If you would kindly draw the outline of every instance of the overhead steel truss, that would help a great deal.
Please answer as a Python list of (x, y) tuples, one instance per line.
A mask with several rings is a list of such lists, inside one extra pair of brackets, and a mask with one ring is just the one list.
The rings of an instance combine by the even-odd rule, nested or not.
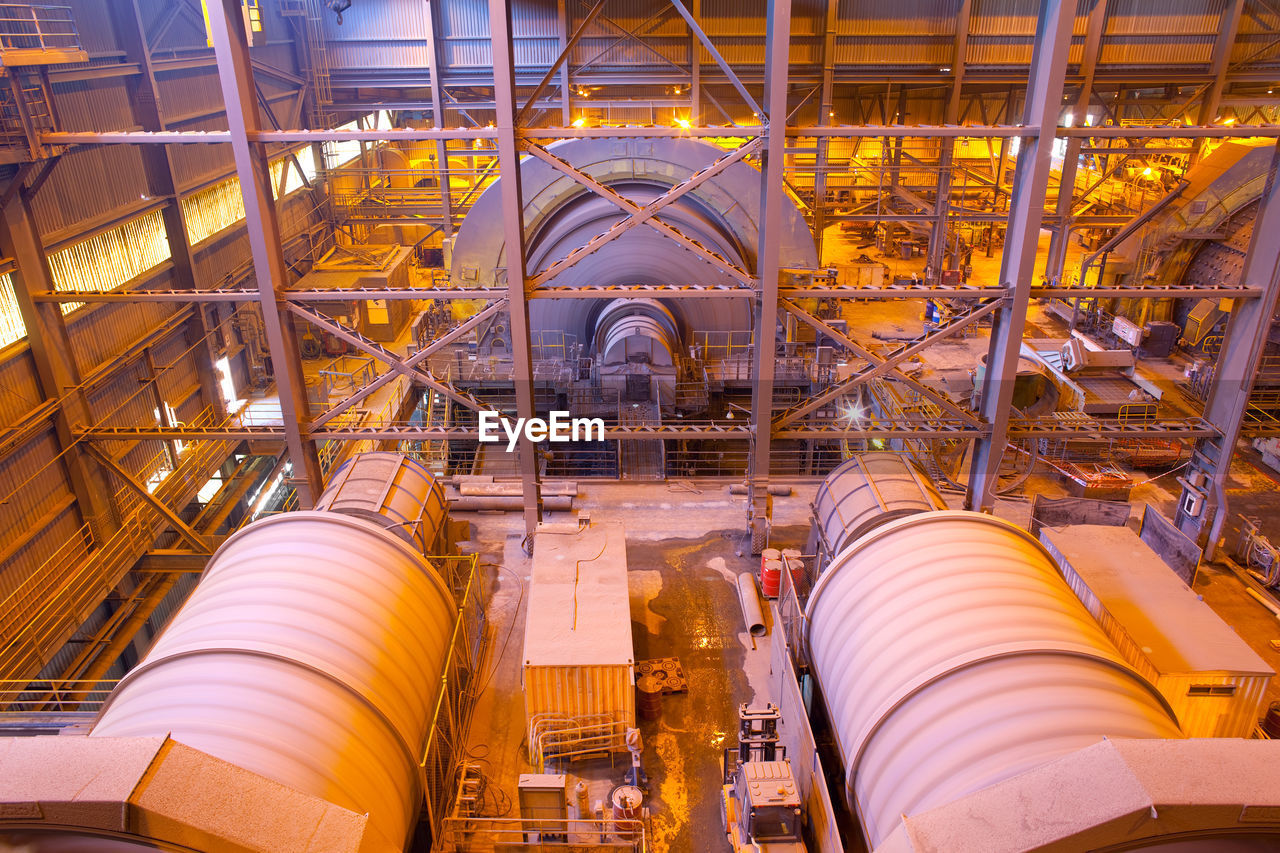
[[(800, 286), (780, 283), (778, 291), (783, 298), (907, 299), (984, 299), (998, 294), (998, 287), (979, 285), (931, 285), (908, 282), (891, 282), (878, 285), (841, 285), (832, 282)], [(1029, 289), (1031, 298), (1255, 298), (1262, 294), (1258, 287), (1205, 283), (1169, 285), (1161, 284), (1110, 285), (1085, 287), (1034, 283)], [(753, 298), (755, 291), (749, 286), (668, 285), (540, 286), (526, 292), (526, 299), (591, 299), (624, 297), (697, 298)], [(478, 300), (505, 296), (506, 288), (457, 288), (411, 287), (404, 288), (296, 289), (281, 291), (279, 300), (298, 304), (356, 300)], [(80, 303), (195, 302), (260, 302), (259, 292), (245, 289), (210, 289), (206, 290), (140, 290), (103, 292), (78, 290), (44, 291), (31, 294), (35, 302)]]
[[(974, 439), (978, 446), (968, 504), (989, 507), (994, 473), (1006, 442), (1046, 437), (1211, 439), (1238, 434), (1244, 403), (1216, 404), (1211, 418), (1136, 422), (1028, 420), (1011, 415), (1007, 400), (1030, 299), (1207, 297), (1253, 299), (1273, 293), (1273, 283), (1251, 275), (1240, 286), (1150, 284), (1084, 287), (1037, 280), (1032, 267), (1041, 225), (1076, 222), (1069, 197), (1048, 217), (1044, 210), (1051, 142), (1066, 138), (1072, 151), (1132, 156), (1122, 140), (1280, 137), (1280, 125), (1213, 123), (1228, 77), (1230, 35), (1218, 38), (1210, 73), (1188, 101), (1173, 106), (1180, 117), (1198, 104), (1199, 120), (1174, 124), (1168, 110), (1156, 110), (1147, 124), (1123, 123), (1112, 105), (1102, 104), (1112, 124), (1086, 127), (1061, 124), (1062, 101), (1087, 106), (1108, 79), (1095, 68), (1101, 11), (1091, 15), (1083, 66), (1068, 74), (1068, 55), (1075, 4), (1069, 0), (1041, 0), (1029, 95), (1021, 121), (1014, 124), (1007, 108), (990, 117), (980, 95), (963, 104), (962, 85), (1003, 83), (956, 62), (943, 80), (951, 86), (943, 125), (905, 125), (889, 121), (893, 108), (879, 95), (882, 121), (842, 125), (828, 120), (836, 75), (830, 54), (837, 6), (828, 2), (828, 31), (821, 76), (793, 71), (786, 59), (790, 13), (788, 0), (770, 2), (763, 73), (741, 74), (728, 64), (698, 20), (698, 5), (671, 0), (671, 8), (688, 27), (692, 54), (709, 56), (719, 67), (718, 83), (730, 85), (757, 119), (739, 126), (705, 86), (693, 87), (694, 127), (573, 127), (570, 121), (567, 57), (593, 18), (636, 36), (602, 15), (597, 1), (571, 35), (562, 21), (557, 62), (533, 76), (515, 76), (508, 4), (490, 0), (494, 98), (497, 120), (493, 127), (441, 127), (441, 105), (447, 98), (432, 62), (431, 77), (433, 127), (368, 130), (261, 128), (252, 94), (253, 65), (236, 27), (238, 0), (222, 0), (214, 29), (218, 68), (232, 121), (228, 131), (51, 132), (38, 135), (40, 146), (232, 144), (250, 215), (250, 234), (267, 234), (253, 243), (258, 289), (31, 293), (34, 302), (256, 302), (262, 305), (282, 396), (298, 402), (282, 426), (179, 427), (79, 426), (74, 434), (88, 440), (226, 438), (285, 440), (307, 486), (317, 488), (310, 456), (316, 442), (328, 440), (476, 440), (476, 431), (392, 424), (341, 426), (337, 417), (397, 377), (425, 386), (470, 409), (484, 402), (426, 369), (428, 359), (502, 309), (512, 314), (515, 383), (521, 417), (532, 415), (533, 370), (528, 343), (527, 302), (536, 299), (608, 299), (625, 297), (750, 299), (763, 341), (782, 310), (829, 337), (866, 363), (857, 373), (780, 413), (772, 410), (772, 348), (755, 348), (758, 381), (748, 422), (606, 427), (606, 439), (700, 438), (752, 442), (750, 484), (758, 494), (767, 483), (770, 441), (863, 438)], [(874, 286), (842, 286), (820, 271), (778, 270), (776, 234), (762, 227), (756, 269), (744, 269), (690, 239), (660, 218), (664, 208), (748, 156), (760, 158), (765, 223), (785, 188), (783, 161), (809, 139), (821, 164), (833, 139), (941, 139), (940, 160), (949, 164), (957, 138), (1020, 139), (1018, 166), (1007, 189), (997, 172), (993, 191), (1009, 193), (1004, 270), (995, 287), (890, 283)], [(502, 177), (504, 230), (510, 251), (504, 286), (489, 288), (412, 287), (329, 290), (290, 289), (271, 245), (273, 216), (261, 152), (265, 145), (351, 141), (433, 141), (444, 160), (447, 142), (491, 143)], [(547, 143), (570, 138), (665, 138), (736, 138), (736, 147), (642, 206), (557, 157)], [(518, 161), (521, 154), (531, 155), (621, 209), (625, 217), (543, 270), (525, 270)], [(736, 285), (711, 287), (681, 284), (613, 287), (560, 287), (550, 284), (558, 275), (632, 228), (656, 229), (679, 247), (733, 278)], [(314, 302), (369, 300), (485, 299), (489, 306), (405, 359), (315, 309)], [(873, 352), (803, 309), (795, 300), (812, 299), (957, 299), (971, 306), (947, 325), (888, 354)], [(302, 318), (382, 362), (387, 370), (322, 413), (308, 413), (287, 328), (292, 317)], [(982, 411), (970, 413), (898, 369), (904, 361), (937, 341), (985, 317), (996, 317)], [(832, 402), (879, 378), (901, 383), (933, 404), (940, 415), (908, 422), (843, 424), (813, 417)], [(818, 223), (846, 220), (947, 222), (947, 166), (942, 166), (935, 206), (910, 214), (814, 213)], [(814, 83), (822, 114), (818, 127), (790, 124), (788, 85)], [(527, 524), (537, 521), (539, 494), (531, 453), (522, 453)], [(701, 125), (703, 98), (725, 115), (724, 126)], [(558, 106), (562, 127), (531, 127), (536, 116)], [(961, 26), (954, 37), (957, 56), (963, 58), (968, 32)], [(456, 207), (445, 197), (442, 227), (450, 230)], [(559, 74), (561, 102), (542, 97)], [(965, 218), (996, 222), (1005, 216), (964, 211)], [(1094, 227), (1123, 224), (1114, 217), (1094, 216)], [(937, 83), (936, 77), (905, 76), (900, 82)], [(982, 121), (966, 125), (976, 109)]]

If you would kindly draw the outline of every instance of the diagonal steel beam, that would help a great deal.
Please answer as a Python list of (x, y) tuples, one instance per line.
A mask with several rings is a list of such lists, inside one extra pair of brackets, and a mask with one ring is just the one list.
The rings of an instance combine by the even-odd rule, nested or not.
[(563, 48), (555, 61), (551, 64), (546, 73), (533, 92), (528, 98), (524, 107), (515, 119), (515, 126), (521, 126), (533, 111), (535, 104), (556, 74), (562, 64), (567, 63), (569, 55), (584, 35), (586, 30), (595, 19), (603, 7), (605, 0), (597, 0)]
[(479, 400), (444, 383), (432, 374), (417, 367), (410, 367), (388, 350), (347, 327), (319, 312), (303, 306), (290, 304), (287, 310), (385, 363), (396, 373), (416, 382), (426, 385), (469, 409), (480, 411), (486, 408)]
[[(836, 340), (856, 354), (870, 363), (868, 367), (834, 386), (812, 401), (817, 404), (807, 411), (797, 412), (795, 419), (801, 418), (828, 401), (881, 377), (887, 377), (901, 382), (948, 411), (952, 416), (976, 426), (981, 422), (971, 413), (959, 408), (941, 393), (908, 376), (897, 369), (897, 365), (921, 350), (952, 334), (967, 323), (944, 329), (941, 335), (934, 334), (912, 346), (886, 357), (874, 353), (786, 300), (782, 300), (779, 306)], [(785, 425), (780, 417), (778, 425)]]
[(1022, 124), (1036, 135), (1022, 137), (1015, 173), (999, 282), (1009, 300), (994, 319), (980, 402), (980, 414), (991, 427), (991, 436), (976, 440), (965, 505), (970, 510), (991, 510), (1000, 464), (1007, 445), (1014, 384), (1035, 273), (1038, 239), (1052, 166), (1051, 155), (1058, 124), (1077, 4), (1072, 0), (1041, 0)]
[(209, 543), (191, 528), (187, 524), (177, 513), (156, 497), (104, 451), (92, 443), (86, 443), (88, 450), (98, 461), (115, 474), (131, 489), (137, 493), (143, 500), (161, 512), (173, 527), (176, 532), (199, 552), (205, 554), (212, 554), (213, 550)]
[(894, 379), (901, 381), (928, 397), (952, 414), (974, 424), (979, 423), (972, 414), (964, 411), (933, 390), (896, 370), (898, 365), (942, 339), (949, 337), (995, 310), (1003, 304), (1003, 298), (996, 298), (927, 335), (922, 339), (898, 350), (886, 357), (876, 354), (814, 317), (790, 300), (780, 298), (779, 307), (816, 329), (836, 340), (862, 358), (871, 362), (871, 366), (823, 392), (801, 406), (785, 413), (774, 422), (774, 429), (784, 427), (815, 411), (827, 402), (875, 379), (891, 374)]
[[(520, 145), (528, 153), (581, 184), (633, 216), (642, 213), (642, 207), (621, 195), (608, 186), (597, 181), (541, 147), (527, 140), (521, 140)], [(644, 223), (670, 238), (697, 256), (748, 286), (753, 285), (753, 278), (748, 274), (721, 256), (707, 249), (670, 226), (656, 219), (650, 219)]]
[[(750, 94), (736, 73), (716, 48), (689, 11), (680, 0), (670, 0), (673, 6), (686, 22), (690, 29), (721, 68), (729, 81), (737, 90), (754, 113), (764, 119), (765, 112)], [(785, 114), (786, 108), (785, 103), (771, 105), (775, 107), (780, 107), (781, 112)]]
[(249, 47), (247, 43), (240, 0), (223, 0), (209, 4), (209, 21), (233, 154), (244, 200), (246, 228), (262, 310), (263, 326), (274, 368), (279, 401), (300, 507), (309, 508), (323, 489), (323, 476), (315, 445), (302, 436), (302, 422), (309, 418), (304, 376), (296, 336), (280, 307), (282, 290), (289, 284), (277, 211), (271, 189), (270, 170), (264, 147), (249, 141), (250, 134), (262, 130), (255, 94)]
[(708, 166), (694, 173), (688, 178), (645, 206), (636, 213), (629, 215), (546, 269), (530, 278), (531, 287), (539, 287), (553, 279), (557, 275), (638, 225), (642, 224), (689, 192), (695, 189), (760, 148), (761, 138), (755, 137), (729, 154), (718, 159)]
[[(463, 322), (455, 326), (403, 362), (405, 367), (414, 368), (446, 345), (457, 339), (488, 319), (506, 308), (508, 301), (504, 298), (496, 301)], [(315, 431), (401, 374), (393, 370), (389, 370), (353, 393), (310, 423), (308, 431)]]
[(638, 46), (652, 54), (655, 58), (682, 74), (686, 73), (687, 69), (683, 68), (643, 39), (653, 29), (663, 23), (671, 10), (667, 8), (661, 8), (632, 29), (622, 25), (607, 16), (599, 16), (601, 21), (623, 34), (608, 45), (598, 51), (578, 68), (579, 73), (593, 65), (611, 50), (629, 38)]

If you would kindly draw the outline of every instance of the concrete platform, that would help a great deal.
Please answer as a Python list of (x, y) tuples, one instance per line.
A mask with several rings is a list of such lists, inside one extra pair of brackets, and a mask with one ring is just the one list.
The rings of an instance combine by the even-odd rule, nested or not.
[[(578, 504), (596, 520), (619, 520), (626, 524), (632, 623), (637, 659), (678, 656), (690, 683), (688, 693), (663, 696), (661, 719), (639, 723), (644, 742), (643, 762), (649, 777), (650, 849), (655, 851), (724, 850), (719, 811), (720, 755), (736, 738), (736, 709), (739, 702), (770, 702), (767, 638), (753, 644), (741, 621), (734, 585), (738, 574), (754, 570), (758, 560), (748, 553), (745, 498), (729, 496), (724, 482), (690, 481), (677, 484), (583, 483)], [(532, 770), (527, 761), (519, 653), (530, 564), (520, 547), (523, 520), (515, 514), (466, 514), (492, 596), (488, 611), (497, 664), (478, 703), (472, 730), (471, 755), (482, 761), (510, 816), (515, 816), (516, 777)], [(1273, 667), (1280, 666), (1280, 653), (1268, 644), (1280, 635), (1280, 623), (1244, 593), (1243, 585), (1227, 570), (1205, 566), (1194, 589)], [(776, 498), (773, 546), (803, 548), (808, 532), (808, 513), (817, 482), (795, 483), (792, 496)], [(558, 770), (588, 781), (591, 801), (602, 800), (627, 771), (626, 756), (580, 761)], [(1021, 495), (998, 503), (997, 515), (1026, 524), (1031, 493), (1066, 494), (1057, 480), (1036, 474)], [(1173, 502), (1172, 477), (1152, 472), (1158, 478), (1135, 489), (1136, 517), (1146, 502), (1168, 511)], [(1280, 503), (1274, 491), (1244, 493)], [(848, 839), (848, 850), (860, 850), (861, 839)], [(1273, 680), (1266, 702), (1280, 697)], [(576, 514), (560, 513), (550, 519), (571, 520)], [(1262, 483), (1249, 476), (1249, 487), (1261, 490)], [(959, 496), (947, 494), (948, 503), (959, 504)]]

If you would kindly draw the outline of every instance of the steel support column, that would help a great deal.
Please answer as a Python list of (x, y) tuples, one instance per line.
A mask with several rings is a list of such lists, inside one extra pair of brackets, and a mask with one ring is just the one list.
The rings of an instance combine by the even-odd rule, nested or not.
[[(1232, 51), (1236, 41), (1245, 0), (1227, 0), (1219, 19), (1218, 34), (1213, 50), (1211, 72), (1213, 80), (1202, 98), (1197, 124), (1205, 126), (1214, 124), (1221, 104), (1222, 96), (1226, 88), (1226, 77), (1230, 62)], [(1194, 153), (1191, 159), (1191, 166), (1199, 160), (1204, 151), (1204, 140), (1196, 144)]]
[[(836, 38), (839, 16), (839, 0), (827, 0), (824, 35), (822, 51), (823, 64), (818, 123), (819, 127), (832, 124), (834, 108), (834, 74)], [(816, 139), (813, 216), (813, 225), (819, 265), (823, 264), (823, 248), (827, 222), (826, 211), (827, 173), (830, 167), (829, 156), (831, 138), (823, 136)]]
[[(948, 213), (956, 140), (952, 138), (941, 138), (939, 142), (938, 186), (934, 206), (934, 217), (927, 254), (928, 265), (936, 280), (940, 281), (946, 253)], [(953, 53), (953, 82), (944, 112), (943, 123), (947, 125), (958, 124), (965, 69), (972, 0), (962, 0), (958, 14)], [(952, 258), (952, 269), (960, 269), (958, 246)]]
[[(517, 146), (515, 119), (514, 49), (511, 33), (510, 7), (502, 0), (489, 0), (490, 23), (495, 95), (497, 139), (509, 309), (512, 344), (513, 378), (518, 418), (534, 418), (532, 359), (526, 285), (524, 217), (520, 175), (520, 153)], [(541, 519), (541, 496), (536, 446), (522, 436), (519, 445), (519, 463), (523, 486), (523, 509), (528, 548), (532, 547), (531, 537)]]
[[(1178, 505), (1176, 522), (1182, 531), (1200, 540), (1207, 558), (1212, 558), (1228, 514), (1226, 482), (1266, 343), (1280, 290), (1280, 173), (1280, 144), (1273, 155), (1270, 171), (1242, 274), (1242, 282), (1262, 289), (1260, 298), (1235, 301), (1215, 368), (1214, 380), (1204, 411), (1204, 418), (1219, 431), (1221, 437), (1198, 440), (1186, 478), (1182, 478), (1183, 490)], [(1190, 510), (1198, 497), (1207, 497), (1198, 513)], [(1206, 536), (1201, 534), (1212, 511), (1212, 520)]]
[[(1056, 226), (1051, 235), (1045, 268), (1045, 276), (1051, 282), (1059, 282), (1064, 272), (1072, 218), (1071, 214), (1075, 196), (1075, 185), (1082, 145), (1086, 140), (1082, 137), (1070, 137), (1066, 143), (1066, 150), (1062, 164), (1055, 208)], [(1081, 81), (1079, 93), (1074, 104), (1073, 115), (1075, 121), (1082, 124), (1088, 121), (1088, 111), (1093, 93), (1093, 85), (1109, 0), (1095, 0), (1095, 4), (1089, 15), (1080, 69)]]
[[(572, 120), (572, 114), (570, 84), (570, 63), (567, 55), (560, 67), (560, 81), (561, 91), (560, 95), (562, 126), (571, 126)], [(566, 0), (557, 0), (557, 28), (558, 50), (564, 54), (568, 39), (568, 13)]]
[(766, 36), (764, 113), (767, 118), (761, 174), (761, 204), (756, 276), (759, 290), (754, 319), (753, 378), (751, 423), (754, 434), (749, 470), (750, 525), (752, 552), (757, 554), (767, 543), (769, 518), (767, 489), (772, 441), (772, 419), (780, 261), (780, 233), (772, 224), (781, 222), (785, 191), (784, 182), (791, 0), (772, 0), (768, 7)]
[(1051, 168), (1051, 156), (1063, 95), (1063, 90), (1076, 7), (1076, 0), (1041, 0), (1023, 123), (1038, 133), (1022, 138), (1014, 180), (999, 283), (1011, 300), (995, 315), (980, 403), (980, 413), (991, 426), (991, 435), (976, 441), (966, 499), (967, 508), (990, 510), (995, 500), (994, 490), (1007, 441), (1015, 378), (1035, 269), (1038, 239)]
[[(443, 96), (439, 65), (439, 58), (436, 35), (436, 9), (439, 4), (436, 0), (430, 0), (424, 13), (425, 19), (428, 65), (432, 111), (432, 127), (439, 129), (444, 128)], [(440, 190), (443, 219), (442, 230), (445, 238), (451, 238), (453, 230), (453, 218), (450, 170), (448, 160), (448, 141), (443, 139), (436, 140), (437, 178)]]
[[(82, 519), (103, 542), (113, 530), (114, 509), (103, 473), (76, 439), (74, 428), (94, 422), (85, 389), (68, 337), (65, 320), (58, 304), (34, 301), (33, 293), (53, 289), (52, 275), (24, 190), (11, 194), (0, 213), (0, 253), (13, 258), (17, 267), (13, 275), (14, 295), (25, 327), (40, 390), (46, 400), (54, 401), (53, 423), (62, 462)], [(13, 180), (22, 181), (24, 177), (21, 171)]]
[[(173, 266), (171, 274), (175, 290), (196, 290), (194, 256), (187, 238), (187, 226), (177, 187), (178, 181), (169, 146), (142, 146), (140, 152), (150, 197), (164, 200), (161, 212)], [(138, 64), (140, 73), (131, 80), (129, 100), (134, 120), (143, 130), (158, 132), (166, 130), (155, 69), (148, 46), (139, 0), (109, 4), (118, 44), (124, 52), (124, 61)], [(198, 345), (194, 362), (206, 404), (218, 412), (226, 411), (213, 365), (215, 356), (204, 311), (198, 309), (187, 324), (186, 335), (188, 342)]]
[(301, 508), (310, 508), (322, 489), (323, 476), (314, 443), (304, 438), (303, 423), (310, 418), (303, 372), (293, 325), (286, 312), (281, 292), (288, 283), (287, 269), (282, 250), (282, 239), (272, 192), (268, 160), (262, 147), (249, 142), (249, 134), (261, 130), (250, 58), (240, 0), (222, 0), (208, 15), (236, 167), (244, 200), (247, 231), (262, 309), (263, 321), (273, 368), (288, 450), (293, 466), (292, 478)]

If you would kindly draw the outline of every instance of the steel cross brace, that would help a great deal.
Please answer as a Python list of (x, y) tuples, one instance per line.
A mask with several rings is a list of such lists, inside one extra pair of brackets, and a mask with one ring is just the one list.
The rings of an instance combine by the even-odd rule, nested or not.
[(893, 378), (903, 382), (947, 410), (953, 415), (976, 427), (981, 423), (969, 413), (960, 409), (937, 392), (896, 370), (897, 365), (919, 352), (975, 322), (1000, 307), (1004, 303), (1004, 298), (995, 298), (927, 335), (921, 340), (900, 349), (886, 357), (874, 354), (856, 342), (838, 332), (786, 299), (779, 299), (780, 307), (837, 341), (871, 363), (871, 367), (830, 388), (798, 407), (783, 413), (774, 423), (774, 429), (784, 428), (819, 408), (828, 401), (868, 382), (892, 372)]
[(755, 151), (760, 147), (763, 139), (756, 137), (692, 175), (643, 207), (626, 217), (549, 267), (530, 278), (529, 283), (532, 287), (540, 287), (560, 273), (636, 226), (647, 222), (660, 211)]
[(554, 77), (562, 64), (567, 63), (569, 56), (603, 7), (605, 0), (598, 0), (579, 24), (575, 31), (564, 47), (555, 61), (551, 64), (546, 73), (533, 92), (528, 98), (525, 105), (516, 118), (514, 123), (516, 127), (520, 127), (534, 110), (538, 99)]
[(388, 364), (392, 371), (429, 387), (472, 410), (481, 411), (486, 408), (479, 400), (442, 382), (432, 374), (420, 368), (406, 366), (405, 362), (381, 346), (319, 312), (302, 306), (292, 304), (287, 306), (289, 311), (366, 353)]
[[(456, 325), (403, 362), (404, 367), (413, 368), (447, 345), (506, 308), (507, 300), (503, 298), (496, 301), (463, 322)], [(355, 391), (309, 424), (308, 430), (315, 431), (358, 402), (385, 385), (399, 374), (393, 370), (389, 370), (361, 388)]]
[[(522, 139), (519, 144), (525, 151), (609, 201), (627, 213), (636, 216), (642, 213), (642, 208), (609, 187), (599, 182), (527, 139)], [(699, 257), (748, 286), (753, 286), (753, 277), (719, 255), (709, 250), (672, 227), (656, 219), (648, 219), (646, 224), (670, 238)]]
[[(764, 111), (747, 90), (741, 80), (717, 49), (689, 11), (680, 0), (671, 0), (672, 5), (686, 22), (691, 31), (717, 63), (725, 74), (730, 83), (735, 87), (746, 103), (757, 116), (764, 116)], [(780, 109), (785, 114), (785, 103)]]
[(120, 478), (127, 486), (138, 494), (146, 502), (158, 510), (168, 521), (177, 533), (202, 554), (212, 554), (213, 549), (199, 534), (189, 527), (179, 515), (162, 501), (157, 498), (104, 451), (92, 443), (86, 443), (87, 449), (96, 459)]

